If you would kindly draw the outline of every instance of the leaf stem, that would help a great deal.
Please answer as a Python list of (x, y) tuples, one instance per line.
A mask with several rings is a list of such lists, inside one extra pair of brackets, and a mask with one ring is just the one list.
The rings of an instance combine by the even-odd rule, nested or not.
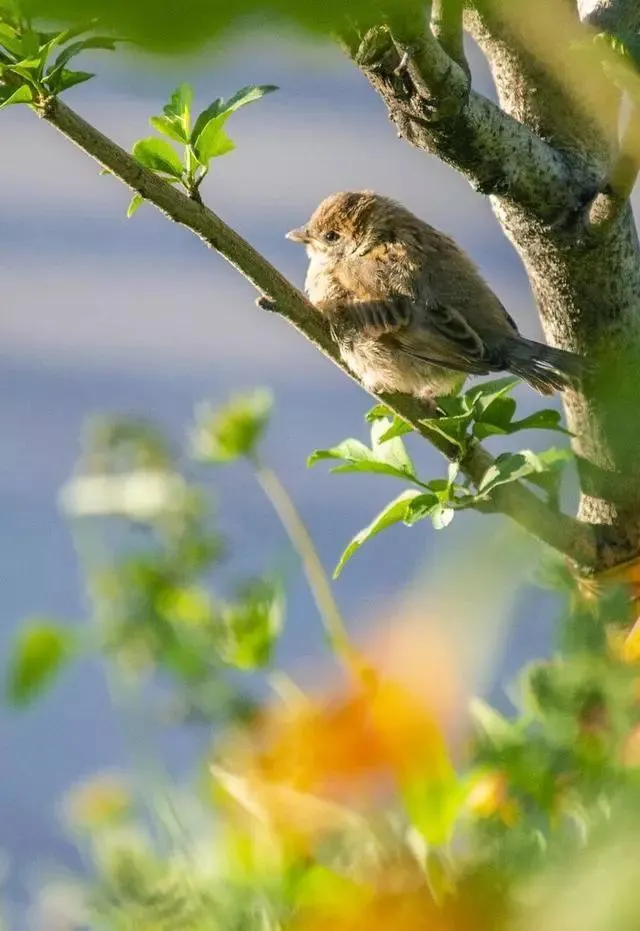
[(309, 532), (288, 492), (273, 469), (254, 458), (252, 462), (256, 479), (277, 515), (301, 561), (306, 578), (322, 621), (329, 644), (337, 656), (345, 661), (351, 669), (353, 664), (353, 652), (343, 619), (333, 594), (331, 585)]

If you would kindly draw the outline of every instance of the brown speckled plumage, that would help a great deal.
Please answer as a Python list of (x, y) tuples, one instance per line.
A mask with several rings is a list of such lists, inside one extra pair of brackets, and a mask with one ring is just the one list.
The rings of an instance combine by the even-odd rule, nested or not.
[(305, 226), (290, 232), (288, 238), (305, 244), (310, 261), (305, 286), (310, 301), (328, 317), (345, 362), (370, 390), (408, 393), (426, 399), (456, 391), (468, 375), (511, 370), (545, 395), (565, 388), (579, 376), (582, 361), (578, 356), (521, 337), (516, 325), (479, 273), (472, 261), (450, 238), (424, 222), (392, 200), (369, 191), (336, 193), (323, 201)]

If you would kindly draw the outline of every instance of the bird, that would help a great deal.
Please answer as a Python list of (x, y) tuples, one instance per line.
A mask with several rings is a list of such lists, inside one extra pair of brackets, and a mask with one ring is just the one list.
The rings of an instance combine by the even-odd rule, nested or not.
[(437, 397), (458, 393), (468, 376), (507, 371), (521, 378), (544, 396), (578, 386), (584, 371), (584, 358), (575, 353), (543, 344), (520, 335), (516, 324), (470, 258), (452, 238), (422, 220), (395, 200), (369, 190), (338, 192), (324, 199), (304, 225), (288, 232), (285, 238), (305, 246), (309, 260), (304, 289), (311, 303), (327, 320), (344, 362), (369, 392), (409, 394), (433, 405)]

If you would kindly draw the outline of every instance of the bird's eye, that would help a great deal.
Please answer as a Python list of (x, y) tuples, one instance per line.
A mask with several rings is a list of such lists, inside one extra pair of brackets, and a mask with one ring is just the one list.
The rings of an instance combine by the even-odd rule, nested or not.
[(331, 243), (336, 242), (340, 238), (338, 232), (331, 230), (325, 233), (323, 238), (326, 242)]

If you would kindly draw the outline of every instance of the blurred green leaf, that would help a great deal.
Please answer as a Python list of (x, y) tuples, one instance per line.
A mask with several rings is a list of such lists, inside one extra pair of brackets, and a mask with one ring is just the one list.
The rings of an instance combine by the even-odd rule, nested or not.
[(222, 609), (222, 621), (224, 628), (224, 638), (220, 653), (224, 661), (242, 670), (250, 670), (263, 667), (269, 663), (274, 647), (283, 628), (285, 605), (284, 591), (280, 582), (259, 579), (245, 584), (238, 593), (236, 603), (225, 605)]
[(0, 22), (0, 45), (18, 57), (22, 57), (22, 43), (19, 35), (16, 29), (6, 23)]
[(522, 737), (516, 725), (503, 716), (486, 702), (479, 698), (473, 698), (470, 703), (469, 710), (472, 718), (484, 736), (497, 750), (510, 745), (521, 743)]
[(350, 542), (342, 554), (333, 574), (334, 579), (338, 577), (346, 564), (353, 555), (366, 541), (392, 525), (404, 520), (409, 511), (410, 506), (416, 499), (426, 497), (414, 490), (409, 490), (402, 493), (385, 507), (373, 520), (370, 524), (358, 533)]
[(285, 22), (307, 29), (313, 34), (327, 37), (342, 29), (350, 22), (357, 22), (363, 27), (384, 21), (387, 13), (404, 13), (419, 17), (423, 7), (416, 0), (380, 0), (373, 8), (369, 0), (325, 0), (320, 4), (303, 3), (298, 0), (244, 0), (240, 5), (206, 0), (185, 0), (178, 6), (169, 0), (38, 0), (32, 0), (30, 7), (34, 14), (47, 20), (77, 23), (86, 22), (87, 18), (99, 17), (103, 29), (124, 35), (146, 48), (164, 52), (179, 52), (187, 48), (204, 47), (213, 39), (223, 40), (224, 34), (253, 21), (268, 29), (282, 29)]
[(228, 403), (218, 408), (207, 405), (200, 406), (196, 412), (196, 422), (191, 434), (193, 455), (199, 461), (211, 463), (230, 462), (242, 456), (250, 457), (255, 453), (269, 422), (273, 403), (271, 394), (264, 390), (257, 390), (251, 393), (233, 396)]
[(417, 768), (414, 776), (401, 782), (401, 797), (411, 823), (419, 832), (429, 845), (443, 846), (449, 843), (467, 795), (466, 789), (458, 777), (452, 765), (448, 764), (435, 774), (430, 774), (425, 777), (425, 772)]
[(52, 682), (64, 664), (72, 655), (76, 642), (74, 631), (48, 621), (33, 622), (17, 635), (9, 665), (7, 681), (7, 693), (9, 701), (15, 706), (24, 706), (28, 704)]
[(154, 137), (149, 137), (136, 142), (133, 147), (133, 155), (141, 165), (151, 170), (171, 175), (177, 179), (181, 177), (183, 172), (183, 166), (174, 148), (165, 140)]

